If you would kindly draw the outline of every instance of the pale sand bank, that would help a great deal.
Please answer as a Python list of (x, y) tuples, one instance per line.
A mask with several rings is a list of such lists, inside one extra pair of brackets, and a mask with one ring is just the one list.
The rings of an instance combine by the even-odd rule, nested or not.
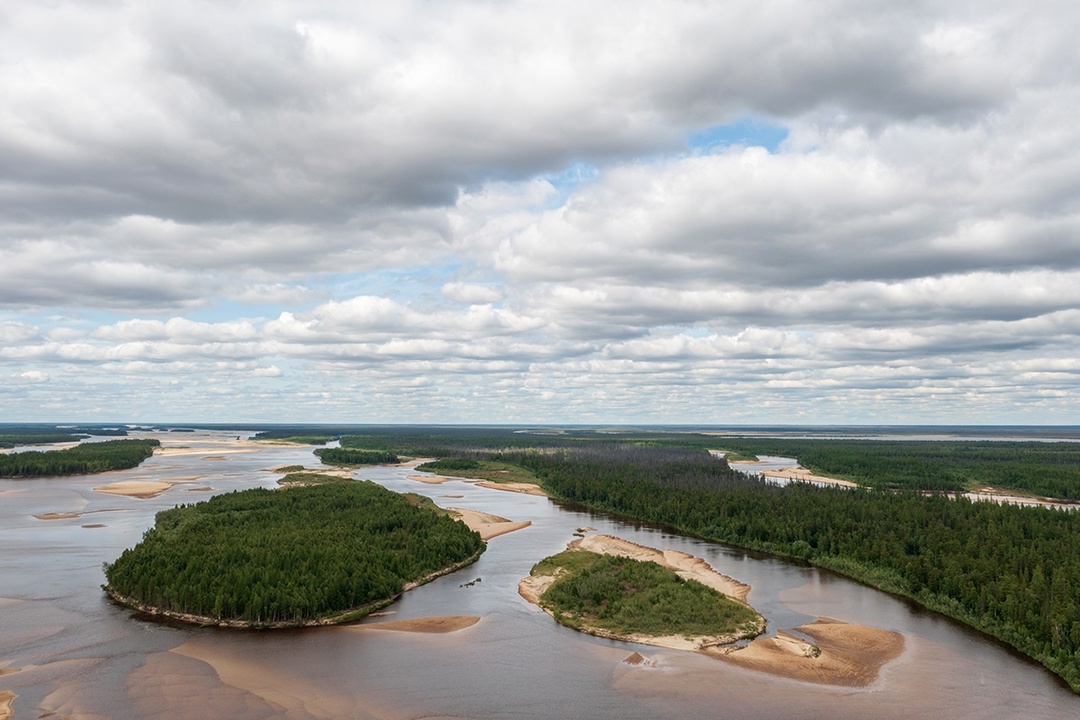
[(80, 517), (81, 513), (75, 512), (50, 512), (48, 513), (33, 514), (33, 517), (40, 520), (48, 520), (71, 519)]
[(156, 497), (173, 487), (176, 483), (163, 481), (131, 481), (120, 481), (103, 486), (93, 488), (94, 492), (144, 499)]
[(743, 649), (715, 649), (708, 652), (723, 661), (754, 670), (807, 682), (831, 685), (860, 687), (868, 685), (875, 680), (884, 664), (900, 655), (904, 647), (904, 638), (899, 633), (822, 618), (795, 629), (812, 638), (817, 647), (781, 630), (776, 638), (757, 638)]
[(196, 448), (183, 446), (171, 447), (162, 446), (154, 449), (153, 454), (166, 458), (172, 458), (184, 456), (204, 456), (208, 452), (213, 452), (215, 458), (232, 454), (242, 454), (248, 452), (258, 452), (261, 447), (257, 446), (218, 448)]
[(0, 720), (8, 720), (15, 717), (12, 707), (12, 703), (18, 696), (14, 693), (10, 691), (0, 691)]
[(443, 634), (457, 631), (474, 625), (481, 620), (478, 616), (437, 616), (421, 618), (385, 621), (341, 627), (352, 630), (378, 630), (434, 634)]
[(80, 511), (64, 512), (51, 512), (35, 514), (32, 517), (41, 520), (75, 519), (87, 515), (92, 514), (112, 512), (125, 512), (124, 510), (118, 509), (103, 509), (99, 510)]
[(852, 488), (860, 487), (857, 483), (839, 479), (815, 475), (809, 470), (800, 466), (792, 466), (781, 470), (769, 471), (763, 471), (759, 474), (763, 477), (819, 483)]
[(437, 475), (407, 475), (407, 479), (424, 483), (436, 485), (452, 481), (459, 481), (464, 479), (463, 478)]
[(485, 488), (538, 496), (548, 497), (547, 493), (542, 490), (538, 485), (530, 483), (514, 482), (504, 482), (500, 483), (488, 481), (480, 481), (475, 483), (478, 486)]
[[(568, 545), (568, 549), (579, 549), (601, 554), (628, 557), (637, 560), (653, 562), (671, 570), (683, 578), (696, 580), (741, 603), (746, 604), (745, 599), (751, 588), (747, 585), (717, 572), (703, 560), (679, 551), (661, 551), (608, 535), (593, 535), (573, 541)], [(744, 635), (720, 636), (658, 636), (638, 634), (618, 634), (596, 628), (583, 628), (584, 632), (601, 637), (685, 651), (702, 651), (710, 647), (728, 644), (737, 640)], [(540, 596), (557, 580), (556, 576), (530, 576), (519, 582), (519, 594), (531, 603), (539, 605)], [(758, 633), (764, 629), (764, 619), (759, 617)], [(551, 611), (541, 608), (551, 616)]]
[(481, 537), (485, 541), (494, 537), (515, 531), (531, 525), (531, 521), (516, 522), (494, 515), (473, 510), (454, 508), (447, 508), (450, 512), (455, 513), (470, 529), (480, 533)]
[(633, 559), (651, 561), (671, 570), (685, 579), (693, 579), (729, 597), (745, 604), (751, 586), (724, 575), (714, 569), (704, 560), (680, 551), (670, 550), (662, 551), (608, 535), (592, 535), (572, 541), (568, 547), (572, 549), (581, 549), (600, 554), (625, 556)]

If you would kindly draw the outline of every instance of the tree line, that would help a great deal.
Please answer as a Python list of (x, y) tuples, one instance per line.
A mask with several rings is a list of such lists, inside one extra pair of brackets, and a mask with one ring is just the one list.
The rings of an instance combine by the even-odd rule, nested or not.
[[(516, 463), (535, 475), (550, 495), (595, 509), (670, 527), (696, 537), (803, 560), (917, 602), (995, 636), (1045, 665), (1080, 692), (1080, 513), (956, 499), (935, 491), (927, 496), (918, 482), (854, 490), (815, 487), (801, 482), (778, 488), (738, 472), (703, 450), (718, 447), (717, 437), (638, 436), (592, 442), (582, 437), (543, 439), (537, 448), (521, 448), (522, 435), (504, 446), (495, 432), (483, 448), (480, 433), (445, 435), (432, 431), (425, 438), (415, 432), (396, 442), (387, 435), (386, 446), (408, 455), (416, 445), (443, 446), (442, 456)], [(876, 453), (872, 441), (858, 441), (853, 447), (865, 450), (885, 473), (890, 462), (887, 451), (924, 454), (921, 462), (949, 464), (951, 450), (964, 462), (984, 468), (1025, 459), (1068, 466), (1069, 443), (989, 443), (982, 441), (946, 443), (931, 453), (906, 441)], [(793, 445), (764, 445), (752, 445), (760, 453), (799, 456)], [(728, 437), (722, 445), (734, 449)]]
[(128, 439), (86, 443), (67, 449), (43, 451), (29, 451), (0, 454), (0, 477), (25, 478), (32, 477), (89, 474), (133, 468), (152, 456), (155, 448), (160, 445), (159, 441), (151, 439)]

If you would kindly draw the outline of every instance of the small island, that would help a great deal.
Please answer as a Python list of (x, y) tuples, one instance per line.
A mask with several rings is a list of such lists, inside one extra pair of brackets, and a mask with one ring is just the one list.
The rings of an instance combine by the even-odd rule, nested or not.
[(105, 565), (105, 590), (112, 599), (140, 611), (201, 625), (255, 628), (277, 628), (336, 624), (358, 619), (392, 602), (405, 590), (474, 562), (486, 547), (478, 534), (443, 512), (370, 482), (327, 477), (324, 482), (308, 482), (273, 490), (258, 488), (219, 495), (206, 501), (157, 513), (155, 525), (135, 547), (125, 550), (115, 562)]
[(696, 580), (682, 577), (672, 569), (652, 560), (637, 559), (620, 554), (601, 554), (576, 547), (542, 560), (533, 567), (531, 574), (519, 587), (521, 594), (541, 607), (563, 625), (592, 635), (676, 649), (700, 650), (757, 636), (765, 629), (765, 620), (748, 605)]
[(126, 439), (83, 443), (70, 448), (42, 451), (31, 450), (20, 452), (0, 454), (0, 477), (11, 478), (24, 478), (92, 474), (134, 468), (153, 455), (155, 450), (161, 444), (155, 439)]

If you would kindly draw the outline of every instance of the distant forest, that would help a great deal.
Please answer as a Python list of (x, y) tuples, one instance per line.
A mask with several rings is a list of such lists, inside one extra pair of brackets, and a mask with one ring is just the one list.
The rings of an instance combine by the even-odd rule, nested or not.
[[(897, 464), (911, 481), (874, 483), (883, 487), (852, 490), (814, 487), (801, 482), (779, 488), (738, 472), (704, 451), (708, 448), (752, 449), (729, 438), (674, 433), (605, 435), (586, 432), (540, 435), (481, 429), (407, 428), (364, 433), (349, 440), (366, 448), (382, 448), (402, 455), (447, 457), (515, 463), (533, 474), (552, 496), (603, 511), (667, 526), (697, 537), (807, 561), (915, 601), (997, 637), (1049, 667), (1080, 693), (1080, 513), (950, 498), (941, 493), (916, 490), (933, 484), (944, 472), (962, 462), (978, 477), (997, 477), (996, 486), (1018, 487), (993, 474), (1000, 464), (1012, 465), (1020, 477), (1049, 474), (1078, 444), (952, 443), (960, 460), (950, 464), (948, 450), (937, 460), (920, 444), (897, 443), (887, 451), (901, 453)], [(903, 448), (931, 468), (925, 477), (905, 466)], [(887, 467), (886, 452), (875, 453), (872, 445), (866, 449), (874, 467)], [(767, 445), (770, 450), (791, 451), (792, 446)], [(751, 447), (767, 455), (764, 444)], [(835, 441), (798, 441), (825, 445)]]
[(159, 441), (150, 439), (127, 439), (98, 442), (84, 443), (68, 449), (43, 451), (29, 451), (0, 454), (0, 477), (21, 478), (89, 474), (133, 468), (152, 456), (155, 448), (160, 445)]
[(206, 622), (233, 621), (253, 626), (300, 625), (326, 619), (355, 619), (389, 601), (410, 583), (476, 558), (484, 547), (479, 535), (457, 521), (369, 481), (347, 481), (325, 476), (325, 482), (272, 490), (260, 488), (218, 495), (206, 501), (157, 513), (155, 525), (136, 546), (124, 551), (114, 563), (105, 565), (108, 592), (129, 603), (197, 617)]

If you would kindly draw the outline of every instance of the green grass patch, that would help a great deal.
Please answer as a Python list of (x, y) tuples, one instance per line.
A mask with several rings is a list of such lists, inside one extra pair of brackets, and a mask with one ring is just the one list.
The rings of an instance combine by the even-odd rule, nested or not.
[(279, 485), (291, 487), (294, 486), (308, 486), (326, 484), (336, 484), (354, 482), (353, 480), (311, 471), (305, 471), (301, 472), (291, 472), (287, 474), (282, 478), (277, 481)]
[(530, 471), (518, 465), (506, 462), (487, 460), (472, 460), (457, 458), (447, 458), (419, 465), (416, 469), (448, 476), (483, 480), (498, 483), (514, 482), (539, 484), (538, 478)]
[(562, 624), (578, 629), (599, 629), (621, 635), (642, 634), (656, 636), (753, 636), (758, 634), (760, 617), (753, 609), (695, 581), (684, 579), (655, 563), (616, 556), (600, 555), (584, 551), (568, 551), (541, 561), (534, 569), (534, 574), (555, 574), (558, 578), (540, 598), (541, 605), (551, 611)]

